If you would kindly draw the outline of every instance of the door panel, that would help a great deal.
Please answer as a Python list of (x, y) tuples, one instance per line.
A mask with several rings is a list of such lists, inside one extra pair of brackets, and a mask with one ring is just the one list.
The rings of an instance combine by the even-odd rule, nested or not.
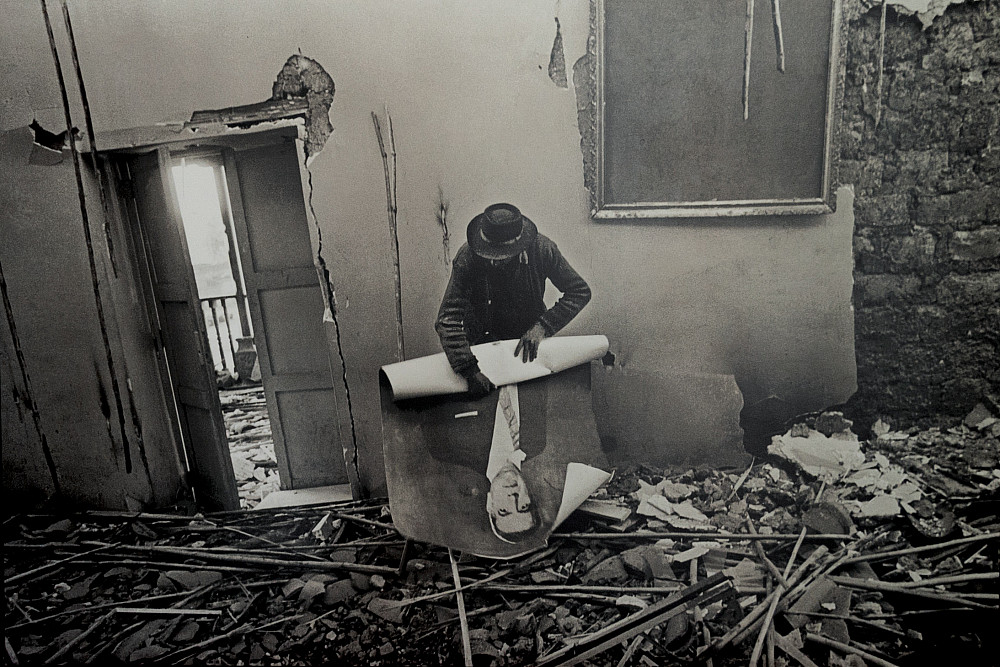
[(275, 395), (282, 419), (280, 426), (284, 440), (292, 446), (290, 465), (291, 476), (299, 488), (305, 488), (347, 482), (346, 471), (339, 477), (334, 476), (334, 471), (315, 463), (329, 461), (332, 452), (341, 462), (340, 467), (344, 468), (337, 444), (339, 435), (336, 421), (331, 418), (316, 419), (317, 414), (332, 414), (335, 403), (335, 391), (331, 388), (310, 389), (303, 386), (299, 388), (289, 387), (276, 388)]
[(325, 341), (322, 325), (324, 306), (321, 292), (316, 284), (318, 278), (313, 270), (310, 286), (284, 289), (259, 289), (262, 320), (268, 341), (270, 371), (273, 376), (288, 374), (309, 374), (315, 371), (317, 362), (315, 345), (311, 345), (310, 341)]
[(294, 161), (294, 144), (286, 143), (243, 151), (237, 153), (239, 166), (245, 172), (240, 175), (241, 182), (246, 184), (243, 194), (244, 213), (253, 269), (258, 273), (283, 272), (295, 267), (310, 270), (315, 284), (316, 278), (304, 201), (298, 181), (298, 165)]
[(164, 146), (155, 152), (138, 158), (131, 165), (134, 195), (140, 230), (148, 255), (156, 307), (182, 435), (192, 476), (191, 481), (200, 504), (209, 510), (238, 509), (239, 501), (206, 333), (185, 238), (178, 204), (169, 174), (169, 152)]
[(328, 342), (323, 322), (324, 303), (311, 245), (295, 143), (287, 142), (245, 150), (225, 152), (225, 170), (249, 303), (254, 322), (254, 335), (283, 488), (304, 488), (349, 482), (340, 442), (337, 400)]

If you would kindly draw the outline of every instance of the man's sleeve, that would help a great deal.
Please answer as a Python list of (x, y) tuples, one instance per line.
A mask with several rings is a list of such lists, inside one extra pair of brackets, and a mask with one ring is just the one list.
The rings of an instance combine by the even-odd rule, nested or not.
[(466, 378), (479, 372), (478, 362), (471, 351), (464, 325), (464, 321), (470, 304), (468, 293), (470, 276), (468, 264), (457, 257), (453, 263), (453, 270), (440, 307), (435, 325), (442, 347), (453, 370)]
[(573, 268), (563, 256), (555, 244), (550, 241), (542, 249), (547, 277), (562, 294), (558, 301), (540, 317), (540, 322), (546, 330), (547, 335), (552, 336), (568, 324), (583, 308), (591, 300), (591, 291), (588, 284)]

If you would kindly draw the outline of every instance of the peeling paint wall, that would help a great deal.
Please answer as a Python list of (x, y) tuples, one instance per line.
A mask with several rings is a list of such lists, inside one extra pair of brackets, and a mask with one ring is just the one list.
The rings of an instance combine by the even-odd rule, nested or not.
[[(838, 213), (820, 217), (599, 225), (591, 220), (578, 110), (592, 99), (592, 85), (581, 78), (592, 30), (589, 1), (561, 2), (556, 17), (551, 6), (536, 3), (360, 0), (284, 4), (204, 2), (134, 3), (69, 3), (97, 132), (187, 119), (193, 110), (253, 103), (269, 96), (275, 71), (294, 52), (318, 61), (337, 85), (330, 113), (334, 133), (309, 162), (313, 212), (322, 235), (324, 259), (336, 289), (338, 320), (352, 395), (362, 483), (370, 493), (384, 492), (377, 368), (396, 359), (394, 246), (386, 222), (385, 174), (370, 114), (391, 108), (396, 152), (396, 230), (400, 246), (401, 307), (408, 358), (440, 351), (432, 323), (450, 271), (450, 256), (464, 241), (466, 223), (491, 202), (515, 202), (553, 240), (594, 289), (594, 300), (564, 333), (606, 333), (616, 356), (616, 364), (597, 373), (632, 400), (599, 403), (598, 419), (605, 434), (625, 420), (643, 443), (634, 453), (619, 444), (619, 454), (688, 461), (726, 459), (726, 453), (707, 449), (688, 432), (661, 432), (696, 409), (698, 423), (733, 424), (740, 406), (779, 395), (793, 411), (815, 410), (845, 400), (854, 390), (853, 316), (850, 309), (851, 281), (852, 193), (838, 192)], [(5, 129), (28, 125), (32, 110), (25, 100), (52, 98), (51, 59), (30, 3), (11, 8), (3, 42), (19, 41), (14, 80), (1, 83)], [(54, 374), (56, 363), (36, 348), (30, 358)], [(16, 282), (23, 291), (37, 273), (25, 265)], [(24, 227), (41, 224), (41, 213), (25, 211)], [(70, 367), (73, 377), (92, 378), (92, 367)], [(68, 214), (51, 223), (76, 229)], [(682, 409), (669, 399), (681, 394), (688, 399)], [(81, 308), (86, 296), (75, 292), (73, 308)], [(76, 253), (77, 239), (60, 240)], [(93, 314), (79, 313), (89, 329)], [(25, 316), (27, 329), (42, 328)], [(743, 396), (731, 395), (732, 380)]]

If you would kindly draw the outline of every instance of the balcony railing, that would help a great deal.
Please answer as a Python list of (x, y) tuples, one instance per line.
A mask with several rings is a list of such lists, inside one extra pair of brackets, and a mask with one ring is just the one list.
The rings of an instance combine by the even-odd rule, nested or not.
[(240, 339), (251, 335), (247, 321), (245, 307), (236, 296), (200, 299), (201, 306), (206, 326), (214, 366), (217, 371), (225, 370), (236, 371), (235, 361)]

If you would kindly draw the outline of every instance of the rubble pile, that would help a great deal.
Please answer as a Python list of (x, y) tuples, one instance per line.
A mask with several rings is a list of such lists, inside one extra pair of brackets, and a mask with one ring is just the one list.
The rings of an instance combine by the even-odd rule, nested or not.
[(69, 516), (13, 515), (5, 521), (5, 649), (10, 664), (107, 663), (266, 665), (304, 664), (663, 665), (924, 665), (943, 659), (981, 665), (995, 660), (1000, 541), (998, 421), (985, 406), (957, 427), (900, 431), (880, 422), (869, 441), (860, 442), (843, 416), (831, 412), (809, 418), (773, 440), (768, 456), (743, 470), (630, 468), (619, 472), (558, 529), (545, 549), (506, 561), (487, 560), (403, 539), (392, 526), (390, 508), (381, 500), (206, 515), (90, 512)]
[(262, 387), (258, 385), (244, 388), (227, 389), (219, 392), (232, 462), (242, 509), (252, 509), (268, 494), (280, 488), (272, 432)]

